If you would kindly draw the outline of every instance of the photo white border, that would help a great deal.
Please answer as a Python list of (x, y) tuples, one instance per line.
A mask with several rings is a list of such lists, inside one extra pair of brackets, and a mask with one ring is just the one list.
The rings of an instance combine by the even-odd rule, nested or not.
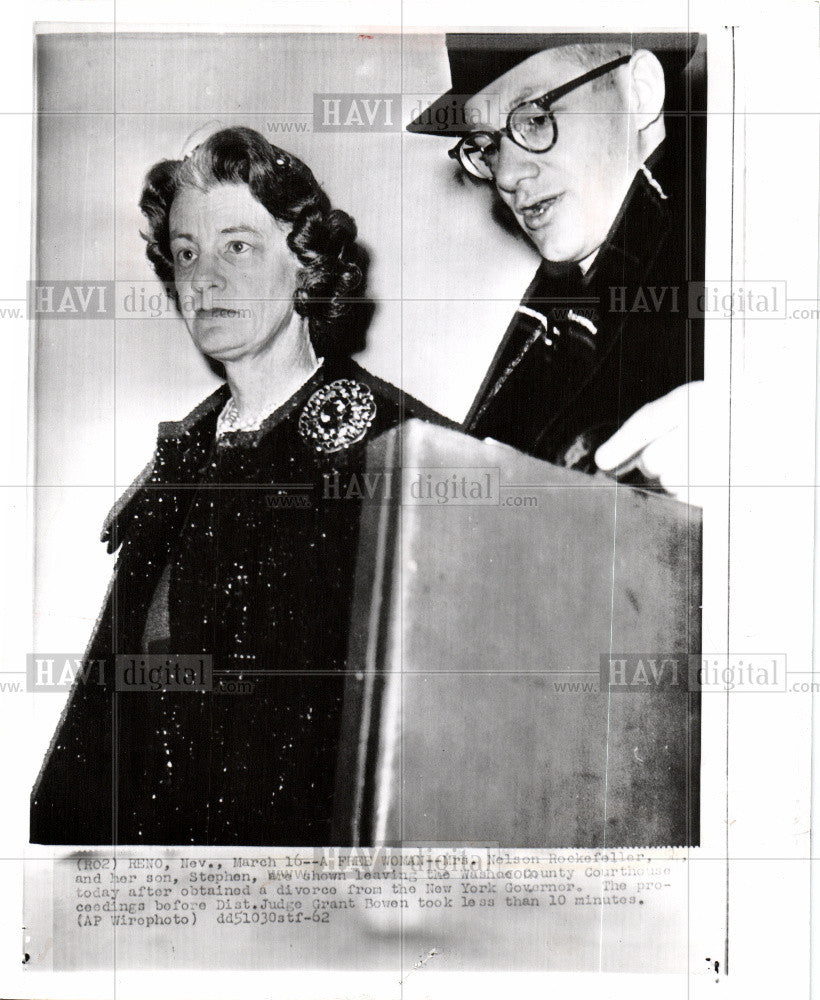
[[(31, 110), (31, 27), (33, 22), (94, 22), (131, 31), (133, 22), (177, 30), (209, 30), (201, 23), (208, 17), (226, 27), (270, 31), (269, 19), (280, 27), (421, 30), (444, 25), (487, 28), (485, 12), (466, 4), (426, 3), (383, 9), (377, 4), (250, 4), (227, 14), (224, 4), (76, 3), (69, 1), (8, 10), (0, 72), (3, 83), (7, 149), (15, 153), (5, 164), (4, 217), (14, 236), (3, 248), (4, 294), (16, 298), (28, 278), (28, 258), (19, 248), (30, 246)], [(730, 931), (733, 956), (731, 975), (720, 984), (724, 994), (747, 996), (751, 986), (790, 995), (789, 974), (802, 989), (808, 963), (804, 931), (808, 921), (808, 887), (792, 873), (807, 868), (807, 831), (796, 821), (790, 835), (771, 813), (771, 799), (780, 801), (770, 772), (755, 804), (756, 774), (745, 755), (764, 737), (775, 755), (771, 770), (789, 787), (798, 779), (802, 787), (794, 810), (809, 822), (807, 748), (797, 763), (776, 756), (789, 716), (772, 731), (760, 732), (759, 708), (733, 703), (730, 721), (732, 802), (743, 804), (739, 814), (726, 815), (725, 826), (740, 824), (739, 838), (730, 842), (733, 857), (747, 858), (738, 875), (779, 865), (795, 891), (771, 898), (771, 880), (750, 882), (767, 885), (769, 896), (744, 911), (745, 893), (739, 897)], [(778, 108), (777, 100), (788, 100), (790, 112), (817, 116), (816, 95), (792, 90), (796, 67), (806, 67), (809, 82), (816, 71), (817, 13), (810, 4), (778, 5), (775, 30), (770, 11), (753, 11), (741, 3), (713, 5), (594, 3), (574, 12), (568, 28), (689, 27), (709, 31), (734, 22), (739, 28), (739, 52), (748, 60), (743, 85), (745, 108)], [(20, 968), (19, 887), (20, 826), (16, 812), (3, 834), (4, 905), (0, 911), (0, 962), (3, 996), (91, 997), (116, 995), (235, 996), (240, 991), (236, 973), (136, 973), (41, 976), (23, 974)], [(783, 556), (766, 547), (764, 565), (749, 546), (784, 513), (774, 497), (755, 496), (752, 511), (733, 501), (732, 542), (732, 604), (738, 619), (726, 623), (735, 649), (738, 639), (769, 645), (770, 636), (801, 636), (809, 624), (804, 620), (755, 621), (761, 579), (772, 589), (773, 605), (793, 574), (802, 581), (812, 572), (813, 541), (805, 536), (805, 512), (784, 532)], [(28, 649), (23, 628), (30, 605), (27, 506), (27, 463), (20, 416), (27, 411), (28, 325), (7, 329), (8, 392), (2, 400), (4, 426), (16, 429), (2, 493), (4, 523), (11, 524), (9, 562), (15, 571), (5, 575), (1, 620), (11, 638), (3, 651), (4, 670)], [(797, 155), (784, 164), (780, 150), (772, 149), (769, 161), (736, 162), (735, 215), (737, 233), (741, 209), (771, 195), (772, 178), (789, 178), (776, 192), (784, 218), (815, 219), (817, 204), (816, 116)], [(312, 973), (276, 976), (267, 973), (242, 976), (242, 996), (396, 996), (397, 976)], [(516, 973), (521, 992), (545, 986), (583, 996), (702, 995), (710, 986), (705, 978), (669, 979)], [(791, 410), (792, 397), (811, 395), (813, 409), (817, 370), (804, 364), (784, 380), (781, 368), (789, 363), (742, 333), (731, 361), (741, 382), (767, 368), (772, 380), (762, 386), (781, 390), (766, 396), (766, 409), (777, 427), (777, 413)], [(501, 975), (438, 977), (433, 973), (404, 986), (404, 995), (497, 995)], [(781, 439), (780, 464), (801, 470), (795, 482), (783, 487), (815, 496), (814, 446), (809, 435)], [(817, 226), (803, 234), (791, 232), (788, 281), (817, 281)], [(753, 441), (759, 417), (739, 405), (732, 412), (733, 438), (745, 451), (735, 457), (737, 475), (754, 468), (757, 458), (743, 432)], [(505, 6), (506, 27), (557, 26), (566, 15), (561, 4), (523, 8), (519, 19)], [(735, 245), (735, 264), (774, 258), (765, 245), (776, 233), (739, 228), (744, 238)], [(4, 771), (4, 800), (28, 802), (28, 788), (15, 781), (14, 768)], [(14, 745), (14, 706), (0, 705), (6, 761)], [(711, 579), (707, 563), (705, 584), (707, 620), (712, 623), (710, 603), (725, 583)], [(747, 117), (734, 136), (747, 138), (756, 125)], [(707, 345), (708, 378), (721, 362)], [(719, 112), (711, 100), (714, 73), (710, 35), (710, 115)], [(750, 484), (749, 493), (776, 490), (778, 483)], [(765, 94), (755, 75), (765, 65)], [(717, 204), (710, 170), (709, 206)], [(756, 844), (763, 842), (768, 852), (757, 861)], [(715, 130), (710, 128), (709, 157), (712, 161)], [(805, 643), (798, 643), (797, 658), (806, 657)], [(778, 924), (787, 931), (772, 944)], [(704, 754), (704, 767), (715, 768), (715, 761)], [(506, 973), (503, 989), (514, 988)]]

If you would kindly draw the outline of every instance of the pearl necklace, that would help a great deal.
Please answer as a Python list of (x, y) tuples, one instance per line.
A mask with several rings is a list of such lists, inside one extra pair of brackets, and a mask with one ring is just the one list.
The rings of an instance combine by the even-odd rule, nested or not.
[(250, 431), (257, 430), (269, 414), (267, 412), (261, 415), (253, 415), (240, 419), (234, 399), (230, 397), (218, 418), (217, 427), (217, 438), (229, 433), (239, 431)]
[[(265, 409), (260, 413), (254, 414), (240, 418), (234, 399), (231, 395), (217, 418), (216, 438), (218, 439), (229, 433), (238, 432), (250, 432), (258, 430), (267, 418), (287, 400), (283, 400), (271, 407)], [(324, 358), (319, 358), (316, 366), (292, 392), (291, 396), (308, 381), (314, 376), (324, 362)]]

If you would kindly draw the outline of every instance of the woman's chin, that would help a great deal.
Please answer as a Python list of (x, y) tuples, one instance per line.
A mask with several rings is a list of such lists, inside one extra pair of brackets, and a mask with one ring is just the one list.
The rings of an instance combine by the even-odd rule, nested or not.
[(213, 360), (221, 362), (234, 360), (246, 353), (250, 346), (247, 339), (237, 335), (237, 331), (217, 329), (212, 329), (206, 332), (197, 331), (193, 336), (194, 343), (201, 352)]

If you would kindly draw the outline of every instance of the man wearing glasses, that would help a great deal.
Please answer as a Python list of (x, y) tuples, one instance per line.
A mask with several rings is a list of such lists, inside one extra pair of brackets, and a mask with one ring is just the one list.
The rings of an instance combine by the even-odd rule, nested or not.
[(476, 183), (489, 182), (543, 259), (504, 337), (464, 424), (475, 436), (495, 438), (551, 462), (589, 472), (601, 469), (642, 482), (656, 482), (677, 495), (685, 495), (687, 408), (702, 379), (702, 325), (687, 318), (687, 282), (702, 280), (704, 117), (692, 118), (691, 80), (682, 74), (696, 47), (697, 35), (625, 35), (447, 35), (452, 88), (408, 126), (409, 131), (459, 138), (450, 154)]

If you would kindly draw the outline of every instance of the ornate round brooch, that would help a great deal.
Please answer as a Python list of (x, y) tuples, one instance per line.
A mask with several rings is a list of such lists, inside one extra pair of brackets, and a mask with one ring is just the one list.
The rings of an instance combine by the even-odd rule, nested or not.
[(299, 418), (298, 429), (302, 438), (319, 452), (329, 454), (337, 452), (363, 439), (376, 416), (376, 403), (369, 387), (359, 382), (345, 379), (339, 379), (320, 388), (308, 400)]

